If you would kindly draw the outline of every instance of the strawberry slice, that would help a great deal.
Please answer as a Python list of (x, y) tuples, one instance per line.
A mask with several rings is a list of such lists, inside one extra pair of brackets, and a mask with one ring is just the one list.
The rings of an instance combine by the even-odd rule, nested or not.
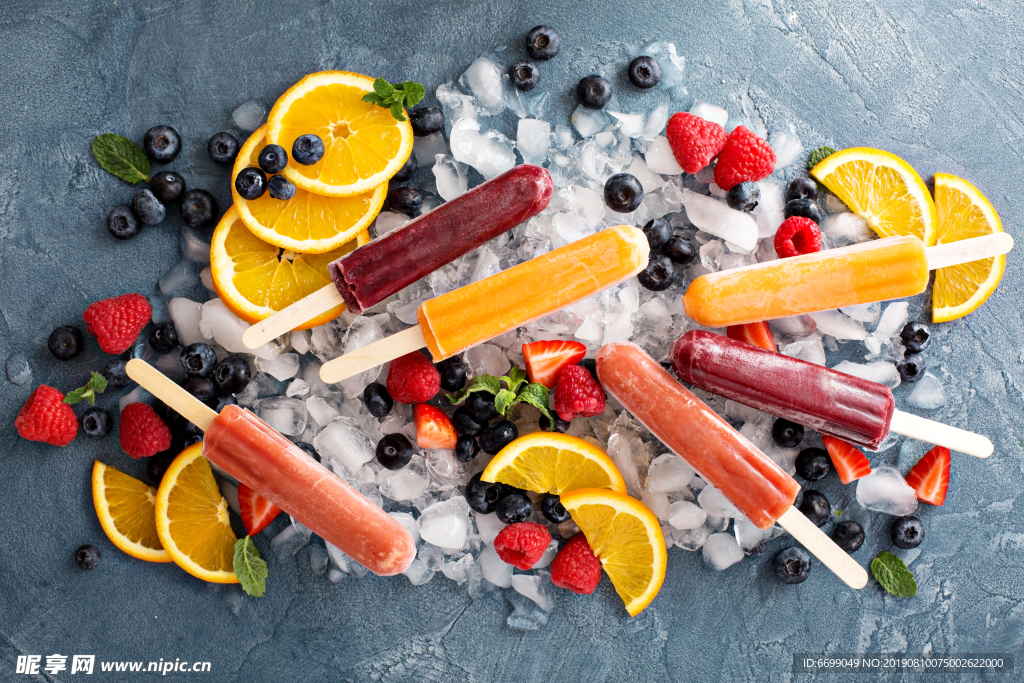
[(559, 374), (565, 366), (578, 364), (586, 354), (586, 347), (581, 343), (572, 341), (554, 340), (548, 340), (523, 344), (522, 349), (527, 374), (531, 383), (539, 383), (550, 389), (556, 386)]
[(438, 408), (423, 403), (415, 405), (413, 410), (416, 429), (416, 440), (419, 447), (429, 449), (454, 449), (457, 441), (457, 433), (449, 417)]
[(918, 500), (938, 506), (943, 505), (948, 490), (949, 482), (951, 458), (949, 449), (941, 446), (936, 446), (918, 461), (906, 476), (906, 481), (916, 492)]
[(870, 464), (864, 453), (852, 445), (842, 440), (828, 436), (821, 436), (828, 452), (836, 472), (843, 484), (848, 484), (871, 473)]
[(254, 536), (258, 534), (272, 522), (282, 511), (259, 494), (240, 482), (238, 486), (238, 501), (243, 524), (249, 536)]
[(748, 323), (749, 324), (727, 326), (727, 336), (732, 339), (740, 340), (755, 346), (777, 353), (777, 348), (771, 331), (767, 321)]

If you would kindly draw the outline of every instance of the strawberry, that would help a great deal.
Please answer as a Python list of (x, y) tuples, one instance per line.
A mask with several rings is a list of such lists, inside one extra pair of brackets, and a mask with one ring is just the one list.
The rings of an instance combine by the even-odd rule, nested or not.
[(282, 511), (263, 497), (244, 484), (240, 483), (237, 490), (239, 507), (243, 524), (249, 536), (254, 536), (258, 534), (272, 522)]
[(95, 302), (86, 309), (83, 315), (87, 332), (96, 337), (102, 350), (109, 354), (120, 354), (130, 348), (150, 319), (152, 308), (147, 299), (141, 295), (133, 293)]
[(525, 571), (531, 569), (539, 561), (551, 542), (551, 535), (544, 525), (532, 522), (521, 522), (505, 526), (494, 540), (493, 547), (500, 558), (505, 562)]
[(420, 403), (415, 405), (413, 411), (416, 428), (416, 442), (419, 447), (429, 449), (454, 449), (457, 441), (457, 433), (449, 417), (439, 409), (427, 404)]
[(134, 459), (149, 457), (170, 448), (171, 444), (171, 433), (168, 427), (151, 406), (140, 402), (136, 402), (125, 406), (120, 415), (119, 436), (122, 449)]
[(937, 506), (943, 505), (948, 490), (949, 482), (951, 458), (949, 449), (941, 446), (936, 446), (918, 461), (906, 476), (906, 482), (916, 491), (918, 500)]
[(578, 416), (591, 417), (602, 414), (605, 410), (606, 402), (604, 391), (587, 369), (579, 365), (569, 365), (564, 368), (559, 376), (557, 385), (555, 390), (554, 405), (559, 417), (566, 421), (570, 421)]
[(72, 408), (64, 402), (65, 395), (56, 389), (47, 385), (40, 385), (30, 395), (16, 417), (14, 424), (20, 436), (31, 441), (42, 441), (55, 446), (65, 447), (75, 438), (79, 425), (78, 420)]
[(767, 321), (748, 323), (749, 324), (727, 326), (727, 336), (732, 339), (736, 339), (773, 352), (777, 352), (776, 345), (771, 330)]
[(531, 383), (539, 383), (550, 389), (555, 387), (559, 374), (565, 366), (578, 364), (585, 356), (586, 348), (582, 343), (572, 341), (551, 340), (532, 342), (521, 346), (528, 377)]
[(776, 161), (776, 155), (767, 142), (755, 134), (742, 124), (732, 131), (720, 153), (714, 171), (714, 179), (719, 188), (727, 192), (742, 182), (762, 180), (773, 172)]
[(600, 582), (601, 572), (601, 563), (592, 551), (584, 535), (580, 533), (570, 539), (558, 553), (552, 562), (551, 567), (550, 577), (553, 584), (579, 594), (592, 594)]
[(426, 402), (435, 396), (440, 389), (440, 374), (436, 367), (419, 351), (414, 351), (391, 361), (389, 368), (387, 380), (387, 389), (393, 400), (405, 404), (413, 404)]
[(828, 452), (834, 468), (842, 483), (848, 484), (871, 473), (870, 463), (862, 451), (850, 444), (837, 438), (828, 436), (821, 436)]
[(799, 216), (790, 216), (778, 228), (774, 238), (774, 247), (777, 254), (781, 259), (820, 251), (822, 247), (822, 240), (819, 225), (810, 218)]
[(681, 112), (671, 116), (666, 128), (666, 136), (675, 158), (680, 167), (687, 173), (696, 173), (709, 164), (722, 150), (728, 137), (721, 125), (689, 113)]

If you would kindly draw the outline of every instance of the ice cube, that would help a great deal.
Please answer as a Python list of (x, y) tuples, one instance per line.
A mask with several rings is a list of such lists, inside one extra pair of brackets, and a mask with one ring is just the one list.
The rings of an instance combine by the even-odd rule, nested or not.
[(816, 331), (817, 326), (813, 318), (807, 315), (794, 316), (776, 319), (770, 321), (770, 325), (774, 333), (782, 337), (788, 337), (792, 339), (799, 339), (808, 336)]
[(667, 520), (670, 513), (670, 503), (667, 494), (663, 493), (655, 493), (648, 490), (644, 492), (641, 500), (655, 515), (660, 520)]
[(184, 368), (180, 361), (180, 352), (173, 351), (166, 354), (160, 354), (149, 360), (150, 364), (171, 380), (179, 383), (185, 379), (186, 375)]
[(889, 303), (885, 309), (873, 334), (877, 337), (884, 339), (890, 339), (898, 335), (906, 323), (909, 316), (908, 311), (909, 303), (904, 301)]
[(267, 109), (263, 103), (254, 99), (250, 99), (239, 105), (232, 113), (232, 119), (237, 127), (244, 131), (251, 132), (256, 130), (267, 121)]
[(754, 214), (760, 214), (771, 211), (783, 211), (785, 203), (785, 190), (783, 185), (774, 178), (770, 177), (757, 182), (760, 193), (760, 197), (757, 205), (753, 211)]
[(184, 287), (190, 286), (195, 280), (196, 275), (190, 261), (183, 259), (176, 264), (158, 281), (157, 285), (160, 292), (166, 295), (171, 295)]
[(550, 612), (554, 606), (554, 600), (549, 581), (544, 576), (534, 575), (518, 574), (511, 577), (511, 586), (518, 593), (530, 599), (545, 612)]
[(879, 318), (880, 310), (880, 302), (878, 302), (856, 305), (840, 308), (840, 312), (850, 317), (854, 320), (865, 323), (874, 321)]
[(726, 518), (736, 517), (739, 513), (737, 509), (733, 504), (722, 492), (709, 484), (700, 493), (697, 498), (701, 508), (706, 511), (708, 515), (717, 517)]
[(435, 572), (428, 569), (420, 559), (415, 559), (403, 574), (407, 577), (413, 586), (423, 585), (429, 582), (434, 577)]
[(299, 358), (298, 354), (292, 353), (284, 353), (271, 360), (265, 360), (257, 358), (255, 363), (258, 370), (268, 374), (272, 376), (279, 381), (283, 381), (295, 377), (299, 370)]
[(570, 128), (562, 124), (556, 124), (552, 138), (552, 142), (553, 146), (559, 149), (566, 149), (572, 146), (574, 142), (574, 137)]
[(942, 385), (939, 379), (930, 372), (926, 372), (926, 374), (917, 382), (913, 391), (908, 398), (908, 403), (912, 406), (921, 409), (933, 410), (945, 405), (945, 398)]
[(696, 528), (685, 530), (675, 530), (672, 535), (676, 546), (688, 551), (695, 551), (702, 548), (711, 532), (711, 530), (705, 525)]
[(496, 274), (501, 271), (500, 262), (496, 254), (489, 247), (485, 246), (479, 249), (473, 267), (469, 280), (467, 284), (481, 280)]
[(445, 552), (439, 547), (426, 543), (420, 549), (418, 553), (418, 559), (423, 562), (426, 567), (432, 571), (440, 571), (445, 563)]
[(475, 562), (472, 555), (466, 554), (454, 562), (446, 562), (442, 565), (441, 570), (446, 577), (460, 585), (469, 579), (472, 571), (472, 566)]
[(413, 539), (415, 546), (419, 546), (421, 539), (420, 539), (418, 527), (415, 519), (412, 514), (404, 512), (389, 512), (388, 514), (394, 518), (408, 530)]
[(843, 361), (837, 365), (833, 369), (839, 372), (845, 373), (887, 386), (892, 389), (899, 385), (901, 381), (895, 365), (887, 361), (879, 361), (863, 364), (856, 363), (849, 361)]
[(696, 227), (705, 232), (725, 240), (748, 252), (757, 247), (758, 229), (756, 221), (750, 214), (730, 208), (725, 202), (685, 189), (682, 193), (687, 217)]
[(867, 337), (867, 333), (862, 323), (854, 320), (836, 310), (828, 310), (808, 314), (814, 319), (819, 333), (829, 335), (839, 340), (862, 340)]
[(356, 578), (360, 578), (366, 575), (367, 569), (355, 560), (333, 545), (325, 542), (325, 546), (329, 556), (339, 570), (347, 574)]
[(443, 548), (451, 550), (458, 550), (464, 546), (467, 538), (470, 525), (469, 513), (470, 509), (463, 496), (457, 495), (447, 500), (436, 503), (425, 509), (418, 520), (418, 526), (423, 540)]
[(32, 377), (32, 372), (26, 357), (24, 353), (16, 352), (8, 356), (5, 364), (6, 374), (9, 381), (19, 386), (25, 386), (31, 383)]
[(505, 375), (510, 369), (510, 362), (501, 348), (492, 344), (484, 343), (476, 346), (466, 351), (463, 358), (471, 376), (489, 375), (497, 377)]
[(307, 415), (304, 403), (299, 399), (277, 396), (265, 399), (260, 405), (258, 412), (261, 419), (277, 431), (288, 436), (300, 435), (306, 429)]
[(858, 214), (846, 211), (842, 213), (834, 213), (823, 219), (820, 225), (822, 233), (838, 245), (863, 242), (871, 238), (874, 234), (866, 220)]
[(474, 516), (481, 541), (488, 545), (493, 545), (494, 539), (506, 525), (498, 519), (495, 513), (484, 514), (474, 511)]
[(516, 146), (522, 156), (525, 164), (541, 165), (546, 162), (551, 140), (551, 126), (548, 122), (535, 119), (523, 118), (518, 121)]
[(484, 577), (487, 581), (496, 586), (506, 588), (511, 586), (513, 571), (513, 566), (504, 562), (497, 554), (492, 546), (489, 545), (482, 550), (477, 558)]
[(313, 396), (306, 400), (306, 408), (314, 422), (321, 427), (326, 426), (336, 418), (341, 416), (340, 411), (329, 403), (323, 398), (319, 396)]
[(786, 345), (782, 350), (782, 354), (820, 365), (825, 365), (826, 359), (825, 350), (823, 345), (821, 336), (814, 335), (805, 339), (798, 340)]
[(512, 168), (516, 163), (514, 144), (506, 137), (496, 130), (483, 130), (479, 122), (469, 117), (457, 120), (452, 128), (450, 139), (453, 158), (474, 167), (485, 179), (491, 179)]
[(647, 480), (651, 456), (646, 445), (639, 435), (639, 430), (626, 411), (622, 411), (612, 424), (608, 439), (607, 453), (616, 465), (624, 479), (628, 494), (640, 499)]
[(450, 156), (438, 154), (431, 170), (435, 177), (438, 194), (446, 201), (450, 201), (464, 194), (468, 189), (467, 167)]
[(529, 632), (538, 630), (548, 623), (548, 615), (536, 605), (533, 601), (517, 592), (506, 593), (507, 598), (514, 608), (513, 613), (505, 620), (511, 629)]
[(549, 566), (557, 554), (559, 547), (559, 542), (557, 538), (553, 538), (548, 547), (534, 565), (533, 569), (542, 569)]
[(719, 124), (724, 127), (728, 119), (728, 113), (726, 109), (708, 103), (700, 100), (697, 100), (688, 112), (694, 115)]
[(915, 490), (908, 484), (898, 470), (889, 466), (878, 466), (870, 474), (858, 480), (856, 492), (857, 501), (863, 506), (871, 510), (897, 516), (904, 516), (912, 513), (916, 510), (918, 501)]
[[(342, 354), (348, 354), (384, 338), (384, 333), (375, 316), (364, 316), (355, 317), (347, 329), (341, 343)], [(381, 370), (380, 365), (341, 381), (339, 385), (344, 393), (351, 397), (360, 396), (367, 385), (379, 377)]]
[(477, 118), (479, 112), (476, 99), (471, 95), (463, 93), (454, 83), (448, 82), (438, 86), (435, 93), (444, 113), (446, 131), (450, 134), (454, 123), (461, 118)]
[(374, 236), (378, 238), (383, 236), (407, 224), (412, 220), (407, 214), (387, 211), (383, 211), (377, 215), (373, 228)]
[(317, 576), (321, 576), (325, 574), (327, 570), (329, 561), (329, 555), (324, 547), (317, 545), (310, 546), (310, 564), (312, 572)]
[(447, 156), (449, 151), (444, 136), (440, 131), (423, 137), (415, 137), (413, 150), (418, 168), (429, 168), (433, 166), (438, 155)]
[(721, 261), (725, 254), (725, 247), (724, 243), (718, 240), (711, 240), (700, 247), (698, 251), (701, 264), (710, 272), (717, 272), (722, 270)]
[(179, 243), (182, 254), (185, 259), (192, 262), (200, 264), (210, 264), (210, 242), (202, 236), (195, 230), (185, 225), (181, 231)]
[(734, 534), (739, 545), (743, 550), (748, 551), (752, 550), (757, 547), (760, 543), (774, 538), (783, 534), (785, 532), (778, 526), (773, 526), (766, 530), (760, 529), (744, 516), (741, 515), (735, 518), (734, 525)]
[(733, 535), (726, 533), (714, 533), (709, 535), (703, 547), (702, 554), (705, 561), (716, 570), (721, 571), (737, 563), (743, 559), (744, 553)]
[(676, 161), (670, 146), (666, 138), (662, 135), (657, 135), (653, 139), (644, 154), (645, 159), (648, 169), (653, 172), (663, 175), (681, 175), (683, 171)]
[[(690, 501), (680, 500), (671, 503), (667, 522), (676, 529), (685, 530), (696, 529), (704, 525), (707, 517), (707, 512)], [(678, 456), (672, 455), (678, 459)]]
[(608, 114), (618, 121), (620, 132), (630, 138), (635, 138), (641, 136), (644, 130), (644, 118), (643, 114), (628, 114), (609, 110)]
[(150, 403), (153, 396), (141, 386), (137, 386), (130, 392), (119, 399), (119, 412), (124, 410), (125, 406), (137, 402), (141, 402)]
[(226, 307), (220, 299), (213, 299), (203, 304), (200, 324), (208, 329), (216, 342), (230, 353), (243, 353), (252, 354), (267, 361), (276, 357), (282, 351), (282, 346), (276, 339), (256, 349), (251, 350), (242, 343), (242, 334), (251, 326), (239, 318)]
[(347, 417), (338, 417), (318, 433), (314, 439), (313, 446), (322, 459), (330, 463), (333, 470), (340, 475), (354, 476), (364, 464), (375, 458), (375, 447), (365, 435), (360, 425), (355, 419)]
[(479, 57), (471, 63), (460, 79), (460, 84), (472, 93), (481, 107), (492, 115), (499, 113), (505, 108), (505, 100), (502, 82), (502, 72), (498, 65), (484, 57)]
[(590, 109), (585, 107), (581, 103), (574, 111), (571, 116), (571, 121), (574, 127), (583, 138), (589, 138), (604, 130), (612, 124), (612, 119), (606, 111)]
[(426, 492), (430, 483), (429, 476), (424, 465), (424, 458), (416, 453), (405, 467), (398, 470), (383, 469), (376, 475), (376, 483), (382, 495), (394, 501), (405, 502), (416, 500)]
[(295, 526), (289, 525), (271, 540), (271, 547), (272, 551), (277, 558), (283, 561), (296, 553), (309, 542), (309, 537), (299, 532)]
[(756, 215), (756, 221), (758, 228), (758, 238), (765, 238), (774, 236), (780, 226), (785, 219), (784, 211), (780, 210), (767, 210)]
[(657, 61), (661, 71), (661, 78), (657, 87), (667, 89), (682, 85), (685, 67), (685, 57), (678, 55), (675, 44), (670, 42), (659, 41), (648, 44), (641, 50), (641, 54), (649, 56)]
[(206, 266), (200, 273), (200, 280), (204, 288), (212, 292), (216, 293), (216, 289), (212, 277), (212, 270), (210, 266)]
[(648, 490), (655, 493), (667, 493), (683, 490), (692, 480), (695, 475), (694, 470), (680, 457), (674, 453), (666, 453), (657, 457), (651, 462), (649, 467)]
[(625, 172), (631, 174), (639, 180), (646, 196), (662, 188), (665, 183), (663, 178), (658, 174), (653, 172), (649, 169), (646, 161), (639, 155), (633, 155), (632, 162), (625, 170)]
[(303, 379), (295, 379), (286, 387), (286, 396), (300, 398), (309, 394), (309, 386)]
[(773, 133), (768, 140), (769, 144), (776, 155), (775, 169), (780, 170), (785, 168), (796, 161), (803, 153), (804, 149), (798, 137), (793, 133), (787, 133)]

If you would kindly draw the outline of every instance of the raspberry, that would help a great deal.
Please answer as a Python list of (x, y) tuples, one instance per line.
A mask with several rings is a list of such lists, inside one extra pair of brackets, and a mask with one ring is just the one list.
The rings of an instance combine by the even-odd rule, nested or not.
[(720, 153), (714, 172), (715, 183), (724, 191), (728, 191), (741, 182), (762, 180), (773, 172), (776, 161), (776, 155), (767, 142), (742, 125), (732, 131)]
[(153, 408), (144, 403), (136, 402), (128, 405), (122, 410), (119, 429), (120, 444), (123, 450), (134, 459), (148, 457), (169, 449), (171, 445), (171, 434), (167, 425), (156, 413)]
[(819, 226), (812, 219), (799, 216), (792, 216), (784, 221), (777, 230), (774, 239), (774, 245), (777, 255), (781, 258), (791, 257), (820, 251), (822, 247), (822, 241)]
[(555, 409), (561, 419), (569, 421), (578, 416), (591, 417), (602, 414), (606, 405), (604, 391), (587, 369), (579, 365), (570, 365), (563, 369), (558, 379), (558, 383), (555, 390)]
[(147, 299), (141, 295), (133, 293), (95, 302), (86, 309), (83, 315), (87, 332), (96, 337), (103, 351), (109, 354), (119, 354), (129, 349), (150, 319), (152, 308)]
[(494, 540), (493, 547), (500, 558), (505, 562), (521, 570), (529, 570), (537, 563), (551, 542), (551, 536), (546, 527), (538, 523), (528, 522), (520, 522), (504, 527)]
[(719, 154), (726, 143), (727, 136), (723, 128), (719, 124), (685, 112), (681, 112), (673, 115), (669, 121), (666, 130), (666, 135), (676, 161), (684, 171), (691, 174), (696, 173), (706, 166)]
[(394, 401), (405, 404), (423, 403), (434, 397), (440, 389), (440, 373), (430, 361), (418, 350), (391, 361), (386, 384), (388, 392)]
[(15, 419), (15, 426), (20, 436), (31, 441), (42, 441), (55, 446), (67, 446), (75, 437), (78, 430), (78, 420), (70, 405), (64, 403), (64, 394), (52, 387), (40, 384), (31, 394)]
[(561, 549), (552, 562), (550, 576), (553, 584), (579, 594), (592, 594), (599, 583), (601, 575), (601, 563), (592, 551), (584, 535), (580, 533), (570, 539), (566, 545)]

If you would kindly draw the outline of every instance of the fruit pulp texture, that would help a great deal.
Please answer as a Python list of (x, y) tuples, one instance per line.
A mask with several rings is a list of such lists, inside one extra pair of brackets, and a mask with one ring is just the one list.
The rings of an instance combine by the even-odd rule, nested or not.
[(361, 247), (330, 265), (330, 276), (350, 311), (360, 313), (437, 269), (473, 250), (543, 211), (549, 204), (553, 188), (552, 178), (545, 169), (532, 165), (520, 165), (419, 217), (402, 227)]
[(744, 438), (637, 346), (630, 343), (619, 342), (604, 345), (597, 355), (597, 374), (604, 388), (666, 445), (690, 464), (703, 479), (718, 489), (758, 528), (767, 529), (791, 507), (800, 488), (796, 481)]
[(889, 426), (895, 409), (893, 395), (886, 386), (795, 358), (770, 352), (744, 342), (704, 331), (691, 331), (678, 338), (671, 349), (671, 363), (678, 376), (686, 383), (817, 431), (871, 448), (877, 448), (889, 433)]
[(917, 237), (903, 236), (869, 242), (703, 275), (694, 280), (682, 299), (687, 315), (704, 327), (724, 327), (915, 295), (924, 291), (928, 284), (929, 272), (924, 244)]
[(408, 568), (415, 556), (415, 547), (411, 535), (404, 527), (339, 477), (325, 468), (250, 412), (237, 406), (231, 405), (224, 408), (205, 433), (202, 451), (204, 456), (374, 573), (383, 576), (398, 574)]
[(646, 266), (650, 247), (643, 232), (631, 226), (620, 225), (611, 227), (532, 259), (495, 275), (427, 301), (418, 308), (417, 315), (428, 347), (435, 361), (460, 353), (470, 347), (574, 303), (635, 275)]

